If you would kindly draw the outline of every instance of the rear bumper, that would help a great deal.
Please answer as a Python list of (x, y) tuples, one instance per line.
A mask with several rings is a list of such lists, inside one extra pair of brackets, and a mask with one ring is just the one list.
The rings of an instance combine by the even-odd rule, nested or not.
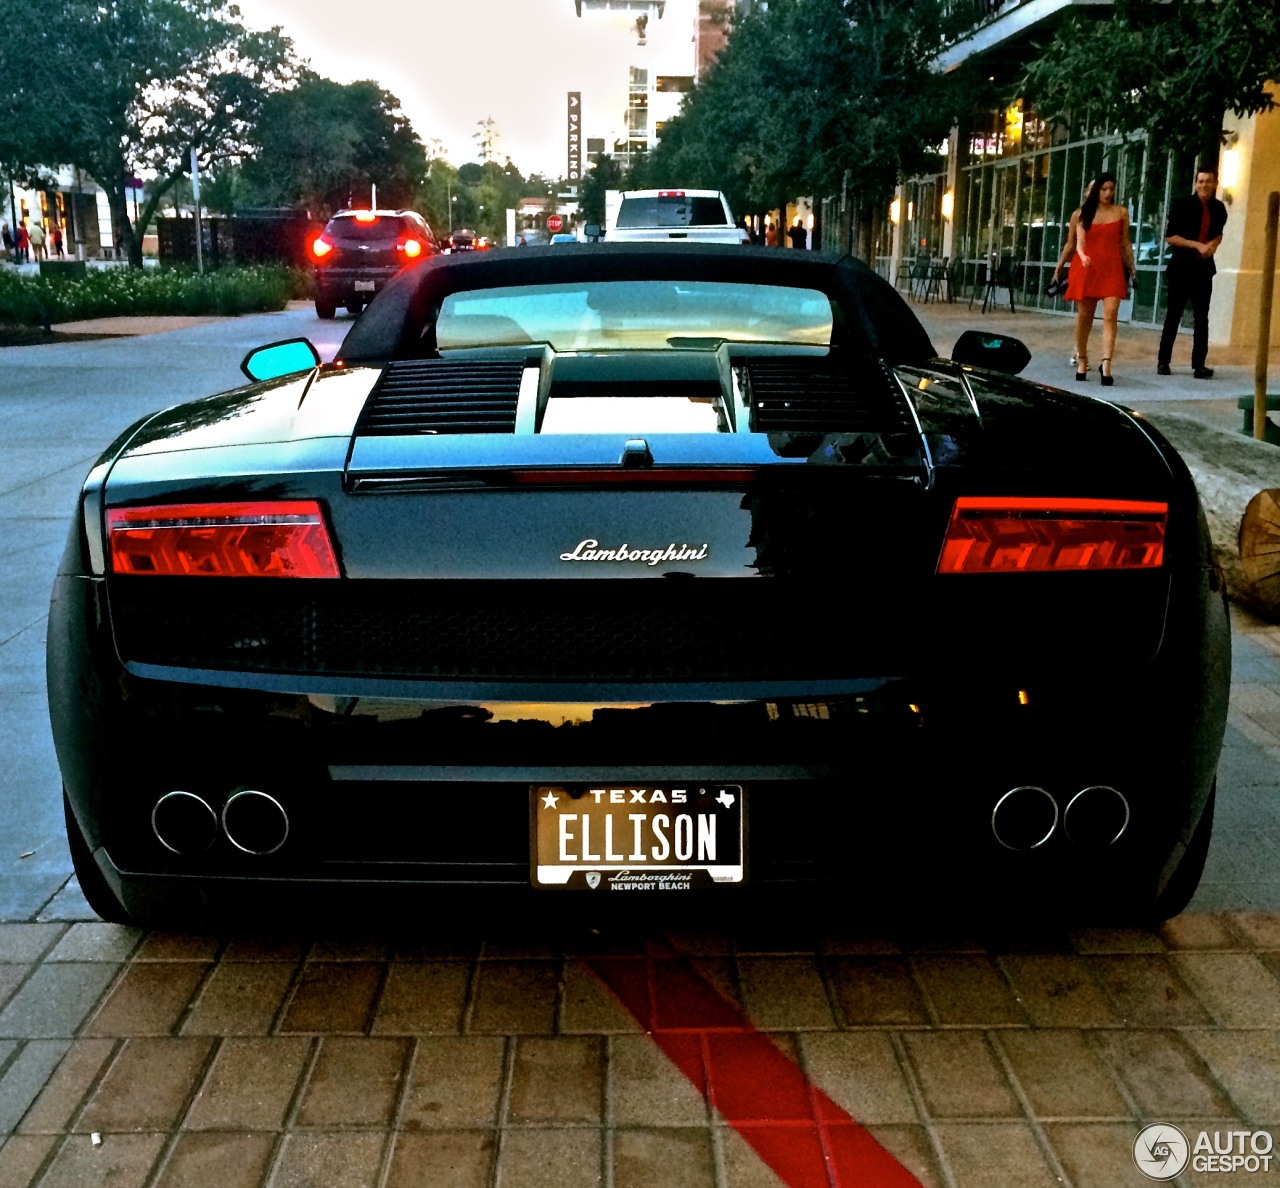
[[(51, 719), (64, 783), (87, 844), (129, 910), (151, 917), (153, 901), (170, 911), (311, 903), (324, 887), (340, 902), (420, 894), (428, 899), (473, 892), (546, 896), (530, 889), (529, 784), (596, 780), (624, 787), (680, 778), (739, 783), (748, 789), (748, 891), (840, 884), (870, 903), (885, 887), (926, 889), (947, 897), (978, 883), (1016, 899), (1015, 887), (1071, 897), (1131, 883), (1152, 889), (1198, 819), (1213, 780), (1225, 722), (1230, 645), (1221, 600), (1207, 589), (1175, 582), (1163, 644), (1155, 657), (1081, 657), (1069, 667), (1022, 655), (985, 666), (955, 663), (941, 646), (911, 670), (841, 682), (755, 682), (724, 688), (673, 683), (644, 687), (412, 681), (375, 681), (333, 675), (212, 672), (121, 663), (102, 580), (59, 577), (48, 626)], [(269, 856), (240, 853), (220, 831), (207, 852), (185, 858), (164, 849), (151, 828), (157, 799), (176, 789), (200, 795), (218, 816), (229, 796), (248, 787), (275, 796), (290, 818), (288, 843)], [(1061, 826), (1033, 852), (1010, 852), (991, 832), (993, 806), (1009, 789), (1027, 785), (1045, 788), (1061, 815), (1081, 788), (1103, 784), (1124, 794), (1132, 813), (1123, 837), (1101, 853), (1080, 847)]]
[[(358, 297), (362, 300), (370, 299), (384, 288), (399, 272), (399, 268), (372, 268), (364, 269), (331, 268), (316, 270), (315, 279), (317, 297), (332, 299), (340, 303), (351, 297)], [(375, 288), (356, 290), (357, 281), (364, 285), (373, 284)]]

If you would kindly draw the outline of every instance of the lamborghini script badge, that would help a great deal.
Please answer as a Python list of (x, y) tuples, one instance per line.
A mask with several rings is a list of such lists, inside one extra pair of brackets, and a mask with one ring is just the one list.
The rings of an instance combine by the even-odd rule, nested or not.
[(708, 553), (708, 545), (704, 542), (699, 548), (684, 543), (677, 545), (672, 543), (667, 546), (650, 549), (633, 549), (625, 542), (615, 548), (600, 548), (598, 540), (589, 538), (580, 542), (574, 551), (560, 554), (560, 559), (567, 562), (582, 561), (601, 561), (642, 562), (652, 566), (667, 562), (688, 562), (705, 560)]

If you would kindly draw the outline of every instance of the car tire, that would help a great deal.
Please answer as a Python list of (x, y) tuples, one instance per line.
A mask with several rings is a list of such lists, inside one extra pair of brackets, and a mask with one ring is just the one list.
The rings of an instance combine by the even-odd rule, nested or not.
[(1194, 895), (1204, 871), (1211, 840), (1216, 797), (1216, 778), (1197, 825), (1178, 866), (1151, 908), (1151, 920), (1156, 923), (1172, 918), (1185, 910)]
[(75, 874), (82, 892), (90, 907), (107, 923), (130, 924), (135, 922), (110, 887), (97, 865), (79, 827), (64, 788), (63, 795), (66, 830)]
[(331, 300), (317, 298), (315, 301), (315, 311), (318, 317), (323, 320), (333, 320), (336, 314), (336, 303)]
[(353, 301), (347, 303), (345, 307), (348, 314), (354, 316), (358, 316), (364, 307), (363, 303), (359, 301)]

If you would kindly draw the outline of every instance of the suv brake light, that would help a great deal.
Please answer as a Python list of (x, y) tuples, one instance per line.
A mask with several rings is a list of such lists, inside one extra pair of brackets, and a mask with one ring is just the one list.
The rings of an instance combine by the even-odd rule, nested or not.
[(340, 578), (337, 561), (318, 501), (266, 501), (262, 502), (160, 505), (107, 510), (108, 543), (112, 573), (129, 575), (231, 577)]
[(396, 250), (404, 253), (406, 257), (415, 258), (421, 254), (423, 249), (423, 245), (421, 241), (413, 238), (409, 238), (396, 244)]
[(332, 251), (334, 246), (332, 242), (327, 239), (325, 235), (321, 234), (312, 241), (311, 248), (312, 252), (316, 258), (322, 258)]
[(684, 197), (686, 192), (677, 190), (660, 190), (658, 193), (658, 197)]
[(937, 574), (1021, 572), (1055, 572), (1152, 569), (1162, 566), (1168, 504), (1163, 502), (1085, 499), (959, 497), (955, 502), (936, 570)]

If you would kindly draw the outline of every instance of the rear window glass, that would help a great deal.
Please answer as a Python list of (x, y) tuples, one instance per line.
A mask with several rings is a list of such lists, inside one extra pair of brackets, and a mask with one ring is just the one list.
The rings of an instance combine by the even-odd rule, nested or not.
[(623, 199), (619, 209), (616, 225), (619, 229), (666, 227), (711, 226), (727, 226), (723, 204), (717, 197), (638, 197)]
[(331, 219), (325, 231), (348, 240), (371, 240), (392, 238), (404, 232), (411, 232), (421, 233), (421, 229), (407, 219), (397, 216), (377, 216), (371, 221), (364, 221), (351, 216), (344, 216)]
[(723, 341), (829, 345), (833, 316), (829, 298), (819, 290), (778, 286), (678, 280), (674, 281), (617, 281), (485, 289), (454, 293), (444, 299), (436, 324), (436, 338), (439, 349), (548, 343), (556, 350), (643, 350), (685, 348), (713, 349)]

